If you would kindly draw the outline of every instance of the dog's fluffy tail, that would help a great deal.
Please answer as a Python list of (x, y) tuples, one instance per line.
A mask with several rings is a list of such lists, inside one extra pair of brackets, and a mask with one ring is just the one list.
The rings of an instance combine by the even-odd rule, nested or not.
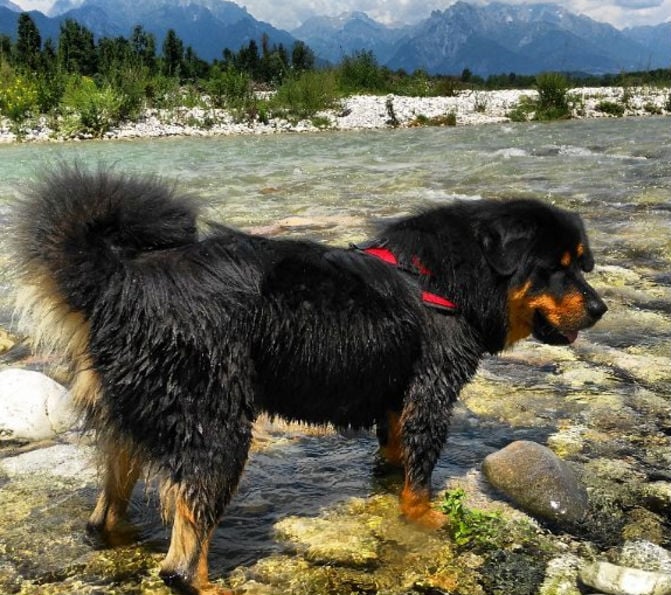
[(13, 239), (18, 269), (19, 294), (17, 304), (21, 314), (30, 316), (32, 323), (44, 327), (47, 343), (61, 343), (53, 335), (63, 332), (63, 325), (71, 326), (73, 316), (87, 317), (100, 295), (127, 261), (142, 252), (175, 247), (193, 242), (197, 237), (196, 221), (197, 207), (187, 196), (177, 196), (172, 189), (154, 178), (132, 177), (100, 167), (94, 170), (64, 165), (45, 174), (16, 206)]

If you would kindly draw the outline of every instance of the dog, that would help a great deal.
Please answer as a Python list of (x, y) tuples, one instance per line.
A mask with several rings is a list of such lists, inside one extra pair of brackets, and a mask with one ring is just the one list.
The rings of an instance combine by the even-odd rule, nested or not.
[(383, 225), (372, 242), (350, 247), (334, 247), (307, 240), (271, 238), (245, 233), (218, 223), (198, 222), (198, 200), (153, 177), (126, 175), (114, 170), (63, 165), (45, 174), (16, 206), (15, 245), (19, 285), (18, 308), (31, 325), (34, 342), (65, 354), (71, 366), (73, 399), (87, 427), (95, 430), (104, 473), (102, 488), (87, 528), (112, 544), (141, 470), (147, 467), (158, 475), (163, 515), (173, 522), (170, 545), (159, 574), (175, 590), (188, 593), (221, 593), (208, 580), (207, 556), (210, 539), (238, 483), (248, 455), (254, 420), (261, 411), (290, 420), (355, 428), (375, 428), (383, 458), (405, 470), (399, 510), (410, 520), (432, 528), (446, 521), (431, 505), (431, 475), (446, 438), (452, 405), (486, 353), (495, 354), (530, 335), (549, 344), (568, 344), (605, 314), (607, 306), (582, 275), (595, 267), (584, 225), (578, 215), (538, 201), (526, 199), (460, 201), (427, 210)]

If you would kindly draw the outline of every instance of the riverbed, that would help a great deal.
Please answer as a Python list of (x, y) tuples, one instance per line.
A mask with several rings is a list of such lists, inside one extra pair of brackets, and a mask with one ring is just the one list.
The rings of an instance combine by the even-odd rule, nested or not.
[[(241, 486), (215, 536), (211, 554), (212, 578), (248, 593), (521, 593), (536, 593), (547, 583), (552, 561), (571, 557), (612, 559), (626, 543), (646, 543), (671, 552), (669, 513), (671, 509), (671, 130), (665, 117), (547, 123), (495, 124), (464, 127), (312, 133), (290, 135), (127, 140), (65, 144), (0, 145), (0, 222), (6, 226), (12, 203), (41, 169), (63, 160), (109, 164), (122, 170), (162, 176), (205, 200), (207, 216), (247, 230), (345, 244), (366, 238), (375, 223), (433, 205), (478, 198), (535, 197), (582, 213), (598, 266), (588, 277), (610, 306), (604, 319), (569, 347), (549, 347), (530, 340), (497, 357), (486, 358), (474, 382), (465, 389), (433, 482), (437, 494), (448, 487), (463, 487), (472, 505), (501, 511), (507, 518), (528, 520), (532, 535), (500, 547), (503, 554), (459, 550), (446, 534), (426, 534), (404, 524), (395, 507), (400, 478), (382, 473), (375, 463), (376, 439), (370, 434), (342, 435), (326, 427), (321, 430), (263, 422)], [(20, 464), (0, 464), (0, 592), (74, 594), (167, 593), (155, 573), (167, 545), (167, 534), (155, 510), (156, 495), (151, 482), (137, 489), (130, 514), (139, 531), (133, 544), (114, 551), (96, 551), (82, 539), (84, 524), (95, 499), (96, 476), (86, 437), (66, 436), (60, 445), (64, 458), (73, 457), (82, 462), (74, 473), (54, 464), (37, 472), (22, 472)], [(579, 532), (558, 531), (523, 515), (487, 485), (479, 470), (484, 456), (519, 438), (545, 443), (572, 465), (588, 489), (595, 512), (592, 525)], [(12, 263), (4, 233), (0, 241), (0, 327), (12, 329)], [(539, 568), (527, 591), (511, 590), (493, 568), (503, 569), (522, 552), (520, 567)], [(313, 533), (340, 547), (320, 549), (310, 540)], [(40, 449), (21, 456), (39, 457)]]

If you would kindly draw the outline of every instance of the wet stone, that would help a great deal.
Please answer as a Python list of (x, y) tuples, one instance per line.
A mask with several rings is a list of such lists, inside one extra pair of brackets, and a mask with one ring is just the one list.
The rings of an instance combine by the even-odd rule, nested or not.
[(654, 572), (621, 566), (602, 561), (597, 561), (585, 566), (580, 570), (579, 577), (582, 583), (609, 595), (671, 595), (671, 574), (658, 572)]
[(586, 490), (569, 466), (547, 447), (531, 441), (516, 441), (501, 450), (486, 457), (482, 466), (483, 473), (490, 483), (508, 497), (520, 508), (533, 515), (560, 524), (571, 524), (584, 518), (588, 510), (588, 499)]
[(23, 441), (34, 441), (50, 439), (74, 426), (74, 418), (70, 406), (70, 398), (67, 390), (49, 377), (38, 372), (18, 369), (8, 369), (0, 372), (0, 440)]
[(618, 557), (618, 563), (623, 566), (638, 568), (642, 570), (661, 572), (671, 575), (671, 552), (650, 541), (638, 540), (634, 541), (627, 541), (622, 547)]
[(338, 524), (325, 519), (314, 518), (288, 517), (276, 524), (275, 528), (278, 538), (289, 543), (309, 561), (322, 564), (330, 564), (353, 567), (369, 567), (375, 565), (378, 561), (377, 541), (372, 537), (368, 528), (356, 519), (342, 519)]

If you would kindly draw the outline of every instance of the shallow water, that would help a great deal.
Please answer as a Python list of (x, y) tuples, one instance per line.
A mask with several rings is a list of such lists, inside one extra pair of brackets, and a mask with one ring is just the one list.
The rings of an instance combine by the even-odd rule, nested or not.
[[(180, 188), (204, 197), (210, 217), (241, 227), (344, 243), (363, 239), (376, 220), (405, 214), (426, 205), (480, 197), (519, 196), (536, 197), (579, 211), (585, 219), (598, 266), (591, 278), (611, 309), (599, 326), (583, 334), (572, 348), (551, 348), (529, 341), (498, 358), (487, 359), (475, 382), (465, 391), (433, 483), (439, 489), (452, 481), (468, 481), (486, 455), (518, 438), (544, 442), (604, 484), (590, 487), (608, 492), (614, 482), (611, 461), (626, 461), (639, 490), (648, 482), (669, 479), (671, 418), (668, 409), (671, 387), (671, 127), (668, 119), (649, 118), (552, 123), (270, 136), (0, 146), (0, 218), (6, 223), (10, 203), (42, 168), (61, 160), (112, 164), (125, 171), (154, 173), (175, 181)], [(239, 490), (215, 538), (211, 558), (211, 574), (220, 577), (286, 551), (286, 545), (273, 536), (275, 522), (290, 515), (313, 516), (353, 498), (395, 494), (401, 478), (380, 473), (374, 463), (376, 440), (367, 432), (350, 438), (326, 431), (319, 437), (292, 427), (287, 433), (274, 428), (264, 447), (254, 451)], [(16, 554), (14, 541), (34, 531), (58, 531), (42, 527), (39, 515), (31, 514), (14, 528), (0, 552), (0, 579), (3, 562), (25, 569), (24, 578), (42, 577), (55, 588), (71, 574), (73, 550), (56, 551), (48, 563), (37, 553)], [(140, 528), (140, 547), (151, 553), (167, 550), (166, 533), (152, 504), (152, 487), (136, 492), (131, 515)], [(75, 543), (95, 498), (91, 483), (77, 488), (64, 519)], [(0, 241), (0, 324), (10, 324), (11, 267), (4, 234)], [(12, 501), (22, 481), (14, 479), (0, 486), (0, 503)], [(98, 580), (99, 593), (115, 593), (110, 577)], [(625, 528), (627, 500), (622, 495), (619, 511)], [(669, 535), (666, 519), (657, 524)], [(634, 488), (625, 481), (622, 493)]]

